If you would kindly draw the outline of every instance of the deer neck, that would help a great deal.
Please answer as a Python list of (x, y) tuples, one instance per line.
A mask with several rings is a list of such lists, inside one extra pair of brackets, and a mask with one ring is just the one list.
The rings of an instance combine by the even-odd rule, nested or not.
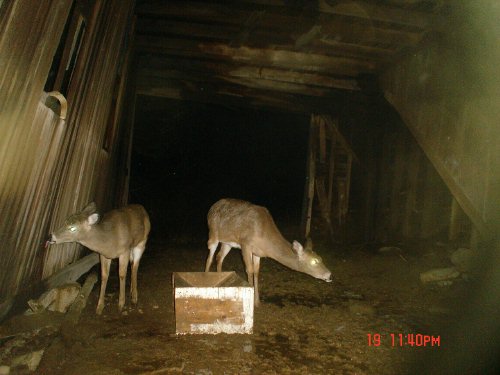
[(86, 236), (79, 241), (83, 245), (93, 251), (106, 255), (108, 248), (111, 244), (110, 243), (110, 232), (109, 228), (105, 225), (99, 223), (94, 225), (90, 231), (86, 233)]
[(299, 264), (297, 255), (293, 252), (291, 243), (286, 240), (282, 237), (277, 239), (269, 247), (268, 255), (267, 256), (289, 268), (293, 270), (299, 271)]

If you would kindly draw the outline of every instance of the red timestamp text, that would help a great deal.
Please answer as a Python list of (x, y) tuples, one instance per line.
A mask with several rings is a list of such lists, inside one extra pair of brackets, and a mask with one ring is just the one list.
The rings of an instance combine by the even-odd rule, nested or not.
[(433, 335), (421, 334), (407, 333), (409, 334), (397, 333), (391, 333), (384, 336), (378, 333), (368, 333), (367, 336), (368, 342), (368, 346), (373, 346), (377, 347), (383, 345), (389, 345), (393, 347), (441, 347), (441, 339), (440, 335), (435, 336)]

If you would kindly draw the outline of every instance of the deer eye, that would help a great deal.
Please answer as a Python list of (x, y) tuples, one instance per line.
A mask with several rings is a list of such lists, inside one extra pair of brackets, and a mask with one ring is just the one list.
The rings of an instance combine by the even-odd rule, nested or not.
[(69, 231), (73, 233), (77, 231), (77, 227), (73, 225), (70, 225), (68, 228)]
[(314, 266), (320, 263), (319, 259), (315, 258), (313, 258), (312, 260), (311, 258), (310, 264)]

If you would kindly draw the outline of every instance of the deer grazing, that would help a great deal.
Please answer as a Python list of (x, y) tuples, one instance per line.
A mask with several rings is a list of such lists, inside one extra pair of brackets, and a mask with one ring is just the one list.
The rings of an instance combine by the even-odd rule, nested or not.
[(136, 305), (138, 299), (137, 284), (137, 274), (140, 260), (145, 248), (150, 228), (149, 216), (142, 205), (130, 205), (107, 212), (101, 219), (97, 212), (95, 203), (91, 203), (83, 210), (68, 217), (63, 226), (52, 233), (49, 243), (56, 243), (77, 242), (95, 252), (99, 253), (101, 266), (101, 288), (96, 312), (99, 316), (103, 312), (105, 292), (110, 269), (111, 259), (119, 258), (119, 270), (120, 290), (118, 307), (120, 311), (124, 308), (125, 300), (125, 283), (129, 260), (131, 264), (131, 302)]
[(259, 306), (258, 278), (260, 263), (260, 258), (265, 257), (271, 258), (291, 269), (308, 274), (316, 278), (331, 282), (331, 273), (323, 263), (321, 258), (309, 248), (304, 249), (300, 243), (294, 240), (292, 245), (281, 234), (268, 210), (264, 207), (255, 205), (249, 202), (235, 199), (220, 199), (210, 209), (207, 216), (209, 232), (208, 246), (209, 252), (206, 263), (205, 272), (210, 270), (214, 254), (220, 242), (221, 247), (217, 256), (217, 272), (221, 272), (223, 260), (233, 247), (241, 249), (249, 284), (254, 286), (254, 305)]

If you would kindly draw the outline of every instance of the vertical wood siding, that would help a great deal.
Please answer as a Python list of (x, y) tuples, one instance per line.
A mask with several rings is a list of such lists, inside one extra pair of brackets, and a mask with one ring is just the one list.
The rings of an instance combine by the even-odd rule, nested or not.
[(115, 164), (111, 162), (117, 149), (115, 136), (107, 150), (102, 149), (109, 120), (119, 116), (110, 116), (110, 110), (119, 111), (122, 103), (111, 106), (117, 80), (127, 69), (122, 63), (125, 52), (124, 45), (133, 2), (117, 0), (107, 1), (98, 0), (86, 2), (91, 9), (87, 21), (85, 34), (67, 94), (68, 110), (67, 120), (63, 120), (45, 105), (47, 96), (43, 89), (53, 57), (60, 40), (72, 4), (70, 0), (42, 0), (35, 2), (27, 0), (12, 0), (5, 6), (0, 23), (0, 242), (0, 303), (6, 299), (80, 257), (81, 247), (74, 244), (52, 246), (46, 251), (41, 247), (50, 230), (61, 224), (66, 216), (99, 196), (98, 204), (107, 209), (116, 203), (110, 195)]
[(489, 238), (499, 234), (500, 226), (500, 112), (498, 104), (500, 100), (500, 80), (498, 72), (500, 30), (498, 26), (500, 11), (491, 1), (480, 0), (472, 2), (465, 2), (458, 6), (450, 24), (440, 36), (436, 35), (417, 52), (407, 57), (387, 72), (382, 80), (385, 96), (397, 110), (461, 206), (484, 238)]

